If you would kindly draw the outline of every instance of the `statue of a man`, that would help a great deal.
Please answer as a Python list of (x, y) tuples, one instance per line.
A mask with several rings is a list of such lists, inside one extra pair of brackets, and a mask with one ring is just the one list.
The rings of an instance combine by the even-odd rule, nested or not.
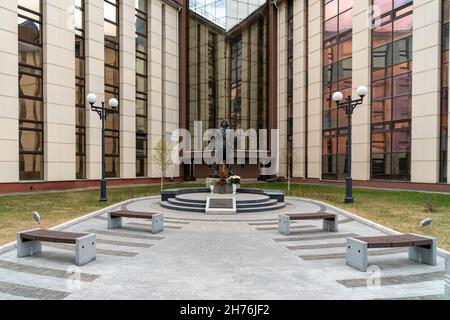
[[(221, 136), (222, 136), (222, 155), (223, 163), (225, 163), (229, 175), (233, 175), (232, 171), (232, 167), (231, 164), (226, 163), (227, 157), (227, 151), (232, 153), (232, 149), (227, 140), (227, 131), (229, 127), (229, 125), (228, 121), (224, 119), (221, 123), (221, 127), (217, 130), (219, 131)], [(221, 164), (217, 163), (215, 165), (215, 177), (219, 177), (219, 169)]]

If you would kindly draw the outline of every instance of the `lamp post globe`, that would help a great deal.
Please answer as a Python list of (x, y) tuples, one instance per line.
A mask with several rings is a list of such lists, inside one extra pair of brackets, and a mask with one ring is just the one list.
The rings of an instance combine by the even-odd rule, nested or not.
[(92, 93), (90, 93), (89, 95), (88, 93), (87, 99), (88, 103), (92, 105), (95, 104), (95, 103), (97, 99), (96, 95)]
[(111, 98), (108, 102), (109, 106), (113, 109), (116, 109), (118, 107), (119, 103), (117, 99), (115, 98)]
[(338, 91), (339, 92), (335, 92), (332, 97), (333, 101), (338, 102), (342, 100), (343, 99), (343, 95), (342, 93)]
[(368, 89), (365, 85), (361, 86), (357, 88), (357, 92), (358, 96), (362, 98), (366, 96), (368, 93)]

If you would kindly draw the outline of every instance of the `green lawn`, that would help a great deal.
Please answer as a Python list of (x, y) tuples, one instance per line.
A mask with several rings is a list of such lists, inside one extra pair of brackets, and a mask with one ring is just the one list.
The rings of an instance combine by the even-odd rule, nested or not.
[[(433, 194), (414, 192), (375, 190), (354, 188), (354, 195), (355, 203), (350, 205), (343, 204), (345, 191), (344, 187), (296, 184), (292, 185), (291, 192), (287, 192), (287, 183), (255, 184), (244, 184), (243, 187), (252, 187), (283, 190), (287, 195), (320, 200), (329, 203), (401, 232), (410, 232), (426, 234), (436, 236), (440, 247), (450, 250), (450, 195)], [(108, 192), (109, 202), (105, 204), (98, 203), (98, 190), (74, 191), (53, 193), (5, 196), (0, 196), (0, 244), (15, 240), (15, 231), (36, 227), (31, 220), (31, 212), (36, 211), (40, 212), (42, 219), (42, 227), (48, 228), (115, 203), (132, 198), (159, 194), (159, 185), (152, 186), (113, 188), (109, 188)], [(433, 219), (433, 226), (429, 229), (423, 230), (419, 227), (419, 223), (422, 219), (428, 217)], [(173, 184), (167, 187), (172, 188), (198, 186), (204, 186), (204, 184)]]

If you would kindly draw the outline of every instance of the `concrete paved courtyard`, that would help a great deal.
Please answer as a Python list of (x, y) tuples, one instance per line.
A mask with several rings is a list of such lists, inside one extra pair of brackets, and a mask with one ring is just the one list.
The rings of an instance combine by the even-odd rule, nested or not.
[[(444, 258), (438, 257), (438, 266), (434, 267), (407, 260), (407, 248), (377, 249), (369, 251), (370, 272), (364, 273), (347, 266), (345, 262), (345, 237), (358, 235), (365, 236), (387, 234), (383, 229), (343, 212), (307, 200), (288, 198), (286, 208), (278, 211), (226, 216), (207, 216), (203, 214), (172, 211), (160, 208), (159, 197), (129, 201), (120, 207), (136, 211), (161, 212), (165, 213), (165, 231), (155, 236), (148, 232), (150, 221), (131, 219), (124, 220), (124, 229), (109, 231), (106, 227), (106, 216), (104, 211), (71, 225), (63, 230), (79, 232), (91, 232), (97, 234), (97, 260), (79, 268), (73, 264), (74, 250), (68, 245), (43, 243), (43, 252), (32, 257), (18, 259), (14, 248), (0, 253), (0, 299), (444, 299)], [(317, 212), (321, 210), (334, 211), (339, 214), (339, 233), (322, 232), (321, 221), (305, 221), (294, 223), (292, 227), (293, 232), (289, 237), (278, 233), (277, 223), (279, 214), (289, 212)]]

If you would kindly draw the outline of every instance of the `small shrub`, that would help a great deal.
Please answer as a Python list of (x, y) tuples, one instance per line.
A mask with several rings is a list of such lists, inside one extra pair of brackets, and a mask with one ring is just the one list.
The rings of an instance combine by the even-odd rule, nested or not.
[(425, 196), (424, 205), (425, 212), (431, 213), (436, 212), (438, 211), (437, 206), (436, 200), (435, 196), (431, 194), (428, 194)]

